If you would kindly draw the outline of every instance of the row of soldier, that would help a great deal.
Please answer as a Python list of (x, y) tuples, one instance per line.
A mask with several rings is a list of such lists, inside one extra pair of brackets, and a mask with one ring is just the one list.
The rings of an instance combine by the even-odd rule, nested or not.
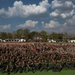
[[(52, 44), (46, 43), (48, 44), (42, 43), (32, 43), (30, 44), (5, 44), (7, 45), (0, 44), (0, 71), (4, 73), (5, 72), (9, 73), (14, 72), (14, 73), (19, 71), (20, 72), (30, 72), (28, 71), (36, 72), (37, 70), (41, 71), (44, 70), (48, 71), (49, 70), (57, 71), (61, 71), (62, 69), (66, 67), (66, 68), (75, 69), (75, 51), (74, 49), (75, 45), (71, 45), (67, 44), (68, 45), (63, 44), (65, 45), (61, 44)], [(68, 48), (69, 47), (71, 48)]]

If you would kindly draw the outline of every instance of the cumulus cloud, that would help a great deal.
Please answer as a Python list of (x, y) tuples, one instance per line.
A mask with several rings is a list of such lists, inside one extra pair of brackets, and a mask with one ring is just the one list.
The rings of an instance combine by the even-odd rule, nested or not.
[(41, 14), (47, 12), (47, 10), (50, 6), (50, 3), (49, 5), (48, 0), (44, 0), (41, 2), (39, 2), (39, 5), (34, 4), (24, 5), (22, 1), (15, 1), (13, 5), (13, 7), (8, 7), (8, 10), (6, 12), (4, 8), (0, 9), (0, 15), (4, 17), (4, 16), (7, 17), (7, 16), (10, 17), (16, 16), (23, 17), (27, 17), (31, 15), (36, 15)]
[(61, 13), (61, 17), (64, 18), (70, 17), (74, 15), (74, 10), (73, 10), (68, 13), (63, 12), (65, 13)]
[(3, 30), (5, 30), (10, 29), (11, 25), (9, 24), (7, 25), (0, 25), (0, 29)]
[(53, 2), (52, 0), (51, 7), (51, 8), (55, 10), (49, 14), (51, 15), (49, 16), (56, 17), (58, 16), (65, 19), (66, 18), (72, 17), (75, 13), (75, 6), (72, 1), (73, 0), (54, 0)]
[(30, 27), (35, 27), (38, 23), (38, 21), (27, 20), (24, 24), (21, 24), (17, 27), (21, 28)]
[[(52, 4), (52, 8), (57, 9), (66, 11), (64, 10), (68, 9), (66, 10), (70, 9), (69, 10), (73, 8), (73, 4), (72, 1), (69, 1), (65, 0), (64, 2), (61, 0), (56, 0), (52, 1), (52, 2), (51, 6)], [(62, 9), (60, 9), (60, 8), (61, 8)]]
[(68, 22), (70, 25), (74, 25), (75, 27), (75, 15), (70, 19), (69, 18)]
[[(75, 29), (75, 15), (74, 17), (75, 13), (75, 6), (73, 2), (75, 0), (53, 0), (51, 3), (51, 9), (54, 10), (50, 13), (50, 17), (52, 17), (52, 18), (57, 20), (56, 23), (57, 21), (56, 28), (54, 24), (53, 24), (55, 28), (55, 30), (58, 30), (60, 32), (75, 32), (74, 27)], [(48, 26), (50, 25), (46, 26), (47, 28), (51, 26)], [(58, 25), (58, 26), (57, 27), (57, 25)]]
[(56, 10), (52, 12), (51, 11), (50, 16), (54, 17), (58, 17), (59, 15), (58, 11)]
[(52, 20), (50, 22), (45, 24), (44, 27), (45, 28), (55, 28), (59, 26), (61, 24), (59, 22)]
[(72, 27), (70, 26), (74, 27), (75, 25), (75, 15), (71, 18), (66, 20), (66, 23), (65, 21), (64, 26), (67, 26)]

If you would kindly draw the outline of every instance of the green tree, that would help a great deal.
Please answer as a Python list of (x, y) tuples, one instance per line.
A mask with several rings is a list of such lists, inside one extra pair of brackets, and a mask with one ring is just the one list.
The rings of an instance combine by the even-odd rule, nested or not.
[(23, 30), (23, 36), (27, 41), (29, 38), (30, 30), (26, 28)]
[(42, 37), (44, 42), (46, 42), (48, 37), (47, 32), (43, 30), (40, 32), (41, 37)]
[(4, 39), (2, 40), (7, 39), (7, 33), (5, 32), (1, 32), (0, 34), (0, 38)]
[(29, 38), (32, 39), (34, 38), (32, 37), (39, 36), (39, 32), (35, 31), (32, 31), (31, 33), (30, 31)]
[(63, 34), (61, 33), (56, 33), (54, 32), (50, 34), (49, 37), (49, 38), (57, 41), (58, 42), (62, 42), (63, 40)]
[(57, 33), (54, 32), (50, 34), (49, 37), (51, 39), (52, 39), (56, 40), (58, 37)]
[(10, 33), (7, 33), (7, 37), (8, 39), (12, 39), (13, 37), (12, 33), (8, 32)]
[(15, 33), (16, 38), (21, 38), (23, 35), (23, 29), (18, 29)]

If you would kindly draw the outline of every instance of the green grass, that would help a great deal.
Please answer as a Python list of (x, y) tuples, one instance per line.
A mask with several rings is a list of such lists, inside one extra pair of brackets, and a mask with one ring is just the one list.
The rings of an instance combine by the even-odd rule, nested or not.
[[(51, 71), (46, 72), (48, 71), (41, 71), (43, 72), (38, 71), (34, 73), (30, 72), (26, 73), (19, 73), (19, 72), (14, 74), (14, 73), (9, 74), (12, 75), (75, 75), (75, 70), (63, 70), (60, 72), (53, 72), (50, 70)], [(9, 75), (5, 73), (4, 73), (0, 73), (0, 75)]]

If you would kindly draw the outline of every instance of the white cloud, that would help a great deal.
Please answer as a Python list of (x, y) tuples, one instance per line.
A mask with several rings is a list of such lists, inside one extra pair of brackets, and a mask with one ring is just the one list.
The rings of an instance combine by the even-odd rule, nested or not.
[(10, 29), (11, 25), (9, 24), (7, 25), (0, 25), (0, 29), (3, 30)]
[(51, 4), (53, 9), (60, 9), (61, 8), (63, 10), (67, 9), (68, 11), (68, 9), (72, 9), (74, 4), (72, 3), (74, 2), (70, 1), (64, 0), (66, 1), (58, 0), (54, 0), (54, 2), (53, 0)]
[(3, 7), (1, 10), (0, 8), (0, 16), (5, 17), (7, 17), (7, 15), (8, 17), (7, 12), (6, 13)]
[(75, 27), (75, 15), (70, 19), (68, 21), (70, 25), (74, 25)]
[(55, 0), (53, 2), (52, 0), (51, 6), (52, 4), (52, 8), (58, 8), (62, 6), (61, 1)]
[(75, 26), (75, 6), (73, 2), (73, 0), (53, 0), (51, 4), (51, 7), (53, 11), (50, 13), (50, 17), (52, 17), (55, 21), (56, 19), (55, 23), (56, 21), (56, 24), (51, 23), (51, 22), (47, 24), (46, 24), (45, 28), (48, 28), (46, 29), (50, 28), (53, 28), (54, 26), (54, 29), (49, 29), (51, 30), (53, 31), (56, 30), (60, 32), (75, 32), (75, 28), (74, 30)]
[(75, 26), (75, 14), (73, 17), (67, 20), (66, 21), (64, 24), (66, 26), (71, 26), (69, 27), (74, 26)]
[(35, 27), (38, 23), (38, 21), (27, 20), (24, 24), (21, 24), (17, 27), (21, 28), (30, 27)]
[(40, 5), (40, 6), (48, 8), (50, 7), (50, 3), (49, 5), (48, 0), (44, 0), (38, 4)]
[(63, 18), (65, 18), (73, 16), (75, 12), (74, 11), (74, 10), (73, 10), (68, 13), (66, 13), (64, 12), (59, 15)]
[(53, 0), (51, 4), (51, 8), (55, 10), (49, 14), (51, 15), (49, 16), (56, 17), (58, 16), (62, 18), (67, 18), (72, 17), (75, 13), (75, 6), (72, 1), (73, 0)]
[(50, 15), (50, 16), (55, 17), (57, 17), (59, 15), (58, 12), (54, 11), (55, 12), (51, 12)]
[[(68, 19), (66, 19), (66, 20), (62, 25), (61, 23), (60, 29), (62, 32), (73, 33), (75, 33), (75, 14), (72, 18)], [(58, 30), (59, 30), (59, 29), (58, 28)]]
[(50, 22), (45, 24), (44, 28), (55, 28), (59, 26), (61, 24), (59, 22), (52, 20)]
[(13, 7), (8, 7), (8, 10), (6, 12), (4, 8), (0, 9), (0, 15), (4, 17), (4, 15), (8, 16), (9, 17), (18, 16), (23, 17), (27, 17), (31, 15), (36, 15), (41, 14), (47, 12), (47, 10), (50, 6), (50, 3), (49, 5), (48, 0), (43, 0), (43, 1), (39, 3), (39, 5), (34, 4), (24, 5), (22, 1), (15, 1), (13, 5)]

